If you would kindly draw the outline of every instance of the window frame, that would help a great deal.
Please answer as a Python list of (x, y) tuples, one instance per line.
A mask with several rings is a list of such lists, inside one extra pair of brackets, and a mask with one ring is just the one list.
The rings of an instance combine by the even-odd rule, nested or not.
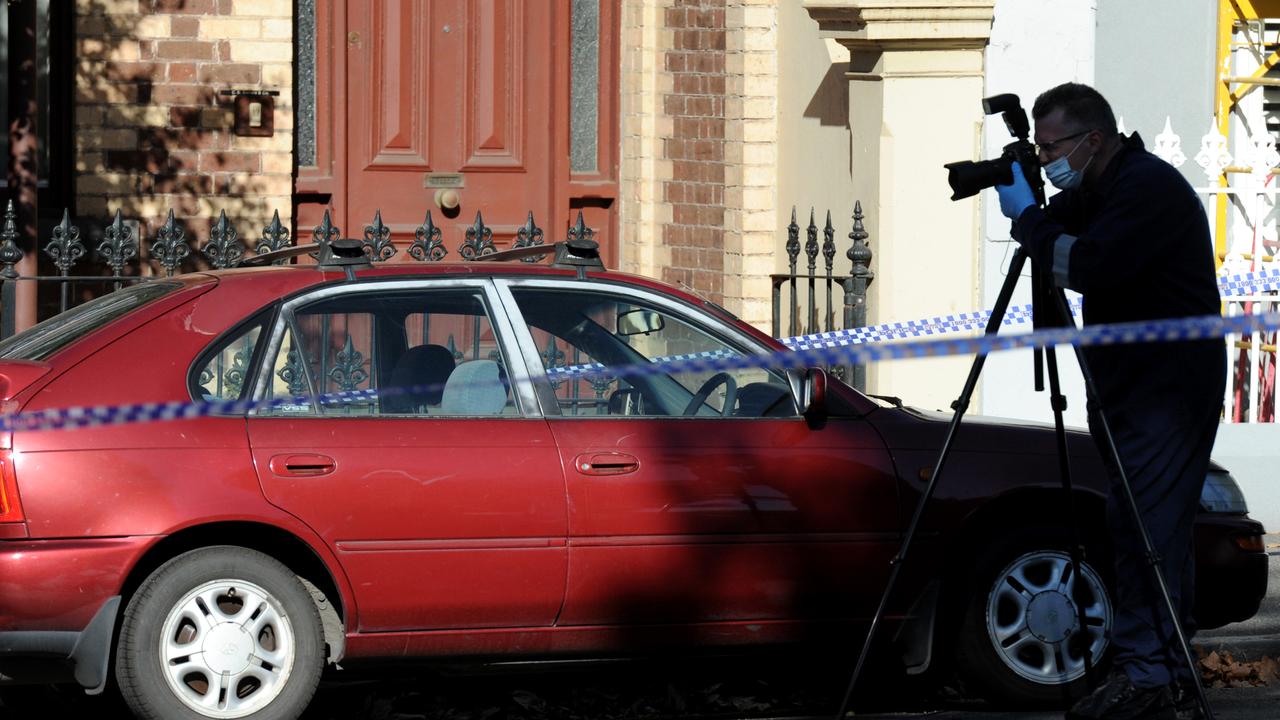
[[(563, 414), (549, 381), (541, 352), (519, 309), (513, 290), (526, 289), (549, 289), (567, 292), (602, 292), (637, 300), (667, 311), (692, 327), (706, 333), (735, 351), (745, 354), (770, 353), (774, 349), (764, 345), (747, 333), (711, 314), (678, 299), (627, 284), (594, 278), (589, 285), (574, 281), (527, 278), (500, 278), (494, 280), (495, 289), (504, 307), (512, 308), (517, 317), (512, 337), (518, 342), (526, 365), (534, 369), (532, 382), (543, 401), (544, 413), (550, 417), (654, 420), (713, 419), (708, 415), (679, 416), (675, 415), (653, 415), (633, 416), (611, 415), (571, 415)], [(803, 408), (800, 399), (803, 377), (798, 371), (783, 368), (777, 370), (783, 373), (797, 409)], [(788, 420), (805, 422), (803, 414), (798, 412), (794, 417), (748, 417), (719, 415), (714, 417), (731, 421)]]
[[(257, 363), (251, 398), (258, 401), (266, 399), (271, 373), (263, 371), (265, 364), (271, 362), (280, 352), (287, 327), (295, 329), (295, 314), (299, 307), (346, 295), (411, 291), (427, 293), (452, 290), (468, 290), (476, 293), (484, 306), (511, 385), (512, 399), (518, 411), (515, 415), (479, 416), (484, 419), (501, 420), (515, 420), (539, 417), (544, 413), (544, 406), (533, 390), (527, 360), (513, 342), (515, 327), (507, 310), (494, 290), (493, 281), (487, 278), (450, 278), (446, 279), (397, 279), (328, 286), (288, 299), (282, 303), (263, 346), (263, 354)], [(428, 416), (371, 414), (366, 416), (343, 416), (328, 414), (292, 415), (282, 416), (254, 410), (249, 413), (250, 417), (329, 420), (346, 419), (389, 420), (409, 420), (424, 419)], [(440, 416), (430, 416), (433, 420), (466, 419), (471, 416)]]
[(219, 335), (198, 354), (188, 369), (187, 376), (187, 385), (189, 394), (194, 402), (206, 402), (198, 382), (200, 371), (228, 346), (241, 338), (255, 326), (260, 328), (259, 338), (246, 365), (246, 378), (237, 401), (243, 401), (252, 396), (250, 391), (256, 386), (257, 376), (261, 373), (264, 341), (268, 328), (272, 325), (277, 313), (278, 304), (274, 303), (247, 317)]

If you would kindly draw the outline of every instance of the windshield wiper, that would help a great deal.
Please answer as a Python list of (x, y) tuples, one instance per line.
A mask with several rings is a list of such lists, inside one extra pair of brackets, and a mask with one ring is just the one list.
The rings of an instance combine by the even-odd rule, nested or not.
[(871, 397), (882, 400), (891, 404), (897, 408), (903, 408), (904, 406), (903, 401), (899, 398), (895, 396), (876, 395), (873, 394), (869, 396)]

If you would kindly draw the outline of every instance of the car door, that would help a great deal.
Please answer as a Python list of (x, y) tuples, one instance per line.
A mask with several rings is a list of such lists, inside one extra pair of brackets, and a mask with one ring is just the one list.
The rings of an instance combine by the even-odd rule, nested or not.
[(334, 549), (354, 588), (361, 632), (455, 628), (549, 626), (562, 603), (567, 570), (565, 485), (558, 455), (546, 421), (518, 391), (526, 372), (504, 347), (505, 315), (493, 312), (485, 282), (400, 281), (333, 287), (285, 304), (266, 355), (270, 360), (257, 385), (258, 396), (275, 404), (248, 419), (249, 442), (267, 499), (305, 521)]
[[(833, 418), (822, 427), (812, 426), (797, 411), (791, 379), (785, 372), (763, 369), (730, 370), (721, 375), (678, 367), (653, 372), (663, 360), (758, 353), (747, 335), (681, 302), (621, 285), (527, 280), (499, 285), (521, 312), (527, 362), (544, 367), (535, 377), (558, 398), (559, 414), (547, 417), (566, 470), (569, 498), (569, 581), (561, 625), (622, 624), (870, 616), (898, 539), (896, 487), (891, 459), (876, 432), (864, 420)], [(626, 365), (643, 369), (644, 375), (620, 374)]]

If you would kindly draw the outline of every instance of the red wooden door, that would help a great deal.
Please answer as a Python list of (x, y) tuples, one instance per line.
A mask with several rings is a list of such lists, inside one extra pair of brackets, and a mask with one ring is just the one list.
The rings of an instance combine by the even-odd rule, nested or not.
[[(556, 158), (565, 153), (567, 127), (561, 95), (567, 92), (555, 82), (557, 33), (567, 22), (563, 2), (524, 2), (517, 0), (360, 0), (347, 5), (347, 118), (345, 235), (356, 238), (379, 210), (397, 246), (404, 249), (430, 209), (452, 259), (479, 210), (498, 250), (510, 245), (530, 210), (549, 241), (561, 236), (567, 212), (557, 198), (567, 180)], [(438, 189), (456, 192), (457, 208), (441, 209), (434, 200)]]
[[(314, 100), (300, 100), (298, 122), (313, 132), (313, 152), (300, 156), (295, 185), (295, 217), (298, 242), (307, 242), (327, 209), (345, 236), (359, 238), (378, 210), (402, 253), (429, 208), (452, 260), (478, 210), (492, 230), (496, 249), (507, 247), (531, 210), (548, 243), (566, 238), (566, 230), (581, 210), (610, 268), (618, 257), (618, 139), (619, 7), (614, 0), (583, 4), (562, 0), (316, 0), (314, 20), (314, 53), (301, 52), (296, 59), (302, 76), (314, 78)], [(446, 213), (436, 203), (436, 190), (454, 185), (459, 207)]]

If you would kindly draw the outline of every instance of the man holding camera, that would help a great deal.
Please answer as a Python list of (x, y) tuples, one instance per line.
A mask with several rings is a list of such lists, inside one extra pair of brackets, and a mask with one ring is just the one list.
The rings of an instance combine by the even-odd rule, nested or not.
[[(1012, 164), (1013, 182), (996, 187), (1003, 214), (1014, 221), (1012, 233), (1038, 268), (1051, 274), (1056, 284), (1082, 293), (1085, 325), (1210, 315), (1221, 312), (1206, 214), (1195, 192), (1176, 169), (1145, 150), (1138, 135), (1120, 136), (1109, 103), (1092, 87), (1068, 82), (1039, 96), (1032, 110), (1038, 159), (1048, 179), (1060, 192), (1041, 209), (1017, 161)], [(1090, 426), (1104, 458), (1111, 462), (1098, 412), (1105, 417), (1186, 632), (1190, 635), (1193, 583), (1192, 527), (1222, 408), (1227, 356), (1220, 340), (1096, 347), (1085, 350), (1101, 407), (1089, 407)], [(1115, 468), (1111, 468), (1112, 482), (1107, 501), (1107, 521), (1116, 554), (1116, 608), (1111, 640), (1115, 649), (1113, 673), (1066, 714), (1068, 719), (1200, 717), (1196, 691), (1197, 673), (1188, 667), (1144, 552), (1142, 540), (1125, 503)]]

